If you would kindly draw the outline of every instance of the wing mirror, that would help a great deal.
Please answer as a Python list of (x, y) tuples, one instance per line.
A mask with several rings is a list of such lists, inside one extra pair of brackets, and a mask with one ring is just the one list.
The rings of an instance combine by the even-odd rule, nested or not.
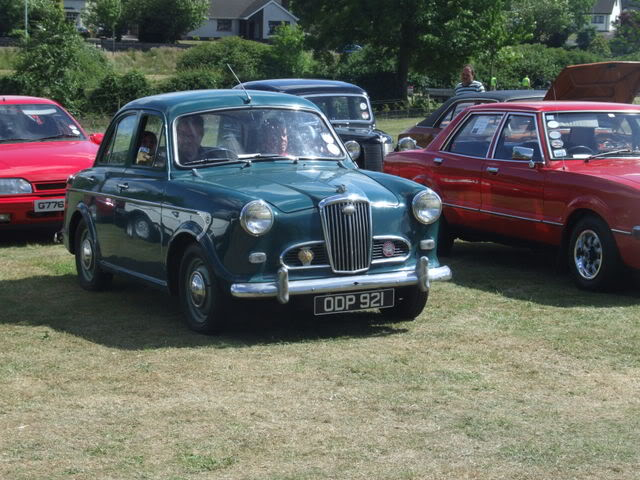
[(89, 135), (90, 140), (94, 143), (98, 145), (100, 145), (104, 137), (104, 134), (102, 133), (94, 133)]
[(417, 149), (417, 142), (413, 139), (410, 137), (404, 137), (398, 141), (398, 151), (413, 150)]

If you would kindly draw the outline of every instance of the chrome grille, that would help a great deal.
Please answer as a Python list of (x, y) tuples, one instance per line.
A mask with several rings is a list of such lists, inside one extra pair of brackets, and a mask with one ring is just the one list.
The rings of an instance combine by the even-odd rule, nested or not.
[[(383, 261), (405, 260), (410, 252), (410, 245), (406, 240), (392, 237), (376, 237), (373, 242), (372, 257), (372, 263), (385, 262)], [(388, 257), (383, 254), (383, 247), (386, 242), (391, 242), (394, 246), (394, 254)]]
[[(327, 267), (329, 266), (329, 262), (325, 247), (324, 242), (319, 242), (312, 244), (304, 244), (291, 247), (282, 254), (282, 263), (287, 267), (291, 269), (308, 268)], [(303, 265), (298, 256), (301, 249), (309, 249), (313, 254), (313, 258), (309, 265)]]
[(329, 199), (321, 202), (320, 209), (326, 247), (332, 269), (335, 273), (352, 273), (366, 270), (370, 267), (372, 238), (371, 233), (371, 222), (370, 205), (367, 199), (347, 197), (335, 199)]

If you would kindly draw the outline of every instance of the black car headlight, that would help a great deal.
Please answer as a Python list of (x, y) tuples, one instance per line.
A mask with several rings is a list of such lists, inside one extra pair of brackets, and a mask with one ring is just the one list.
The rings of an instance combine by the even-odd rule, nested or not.
[(256, 200), (248, 203), (244, 206), (240, 214), (240, 221), (243, 228), (251, 235), (258, 236), (265, 234), (271, 229), (274, 221), (274, 215), (270, 206), (264, 200)]
[(440, 216), (442, 209), (442, 203), (439, 195), (427, 187), (426, 189), (416, 194), (412, 202), (412, 208), (415, 218), (423, 224), (430, 224), (436, 221)]

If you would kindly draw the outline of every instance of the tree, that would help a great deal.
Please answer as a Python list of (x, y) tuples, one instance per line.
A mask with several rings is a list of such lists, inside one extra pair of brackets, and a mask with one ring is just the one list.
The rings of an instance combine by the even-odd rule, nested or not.
[(309, 52), (304, 51), (304, 33), (300, 27), (283, 24), (275, 28), (275, 35), (272, 36), (272, 45), (273, 45), (271, 62), (274, 76), (285, 77), (295, 77), (302, 76), (310, 70), (312, 62)]
[(530, 43), (542, 43), (551, 47), (562, 47), (571, 33), (576, 33), (584, 27), (588, 19), (595, 0), (512, 0), (510, 14), (517, 14), (529, 28), (532, 33)]
[(201, 25), (205, 19), (210, 4), (209, 0), (139, 0), (127, 2), (127, 15), (133, 22), (138, 24), (139, 31), (138, 36), (141, 41), (154, 42), (174, 43), (185, 34)]
[(440, 0), (397, 0), (392, 2), (388, 0), (296, 0), (290, 4), (295, 14), (301, 18), (302, 26), (311, 34), (316, 44), (338, 49), (349, 43), (369, 45), (379, 50), (382, 54), (394, 59), (396, 66), (396, 92), (389, 92), (390, 96), (406, 98), (407, 77), (410, 69), (431, 74), (449, 82), (453, 73), (482, 45), (486, 44), (487, 28), (497, 9), (504, 8), (504, 0), (449, 0), (445, 8)]
[[(24, 35), (24, 12), (25, 0), (0, 0), (0, 32), (0, 36), (19, 34)], [(28, 0), (27, 4), (28, 12), (28, 23), (29, 33), (31, 33), (44, 21), (56, 21), (62, 19), (63, 15), (60, 3), (56, 0)]]
[(615, 23), (616, 27), (614, 38), (611, 40), (610, 45), (612, 52), (616, 55), (623, 55), (640, 51), (640, 11), (629, 10), (621, 13), (618, 19)]
[(118, 25), (122, 17), (123, 7), (122, 0), (94, 0), (88, 3), (84, 19), (87, 24), (95, 28), (101, 27), (110, 33), (111, 36), (115, 37), (117, 32), (116, 25)]

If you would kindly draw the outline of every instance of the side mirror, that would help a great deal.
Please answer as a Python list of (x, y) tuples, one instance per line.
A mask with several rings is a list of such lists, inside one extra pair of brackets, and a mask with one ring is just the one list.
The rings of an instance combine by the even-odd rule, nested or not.
[(90, 140), (94, 143), (98, 145), (100, 145), (104, 137), (104, 134), (102, 133), (94, 133), (89, 135)]
[(357, 141), (353, 140), (349, 140), (344, 144), (347, 151), (352, 160), (354, 160), (354, 161), (358, 159), (361, 153), (361, 149), (360, 145)]
[(404, 137), (398, 141), (398, 151), (413, 150), (417, 149), (417, 142), (413, 139), (410, 137)]

